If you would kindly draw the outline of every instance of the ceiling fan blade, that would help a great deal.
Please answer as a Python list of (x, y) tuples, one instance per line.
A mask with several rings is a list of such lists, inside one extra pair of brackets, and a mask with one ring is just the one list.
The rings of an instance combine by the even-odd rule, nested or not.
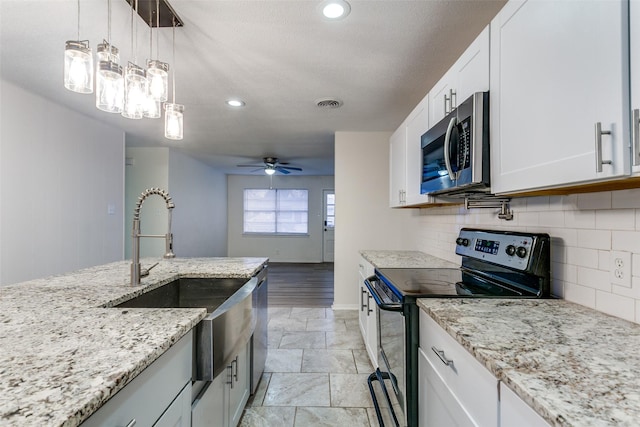
[(290, 174), (290, 172), (284, 168), (280, 166), (277, 166), (276, 165), (275, 170), (283, 174)]
[(302, 169), (298, 167), (281, 166), (277, 166), (280, 168), (285, 169), (298, 171), (302, 171)]
[(252, 167), (257, 168), (255, 167), (261, 168), (265, 166), (261, 165), (255, 165), (244, 164), (240, 165), (235, 165), (238, 167)]

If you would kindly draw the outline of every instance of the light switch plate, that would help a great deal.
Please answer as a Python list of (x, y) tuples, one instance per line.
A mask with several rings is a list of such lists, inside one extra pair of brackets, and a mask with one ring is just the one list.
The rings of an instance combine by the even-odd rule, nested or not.
[(612, 251), (610, 255), (610, 282), (613, 284), (626, 287), (631, 288), (631, 253), (622, 251)]

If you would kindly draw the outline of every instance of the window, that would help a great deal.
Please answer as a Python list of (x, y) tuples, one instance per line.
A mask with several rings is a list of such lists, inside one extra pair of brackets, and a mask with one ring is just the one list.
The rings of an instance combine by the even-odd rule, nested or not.
[(308, 190), (298, 189), (244, 189), (244, 210), (243, 233), (282, 234), (308, 234)]

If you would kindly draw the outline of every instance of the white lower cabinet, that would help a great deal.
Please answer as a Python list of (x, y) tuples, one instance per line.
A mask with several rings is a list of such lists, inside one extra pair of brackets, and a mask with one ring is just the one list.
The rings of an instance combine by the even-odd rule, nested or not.
[(249, 361), (249, 343), (247, 343), (227, 368), (203, 389), (192, 404), (192, 427), (237, 427), (250, 394), (249, 373), (250, 366)]
[(128, 426), (135, 420), (135, 427), (167, 427), (191, 427), (191, 408), (190, 404), (191, 394), (192, 358), (192, 332), (189, 332), (106, 403), (81, 425), (85, 427), (117, 427)]
[(510, 389), (504, 383), (500, 383), (500, 427), (549, 427), (550, 425), (537, 413)]
[(376, 303), (364, 283), (365, 279), (373, 275), (375, 270), (373, 266), (361, 256), (359, 264), (359, 270), (358, 283), (360, 307), (359, 310), (359, 323), (361, 332), (369, 358), (374, 368), (378, 367), (377, 359), (378, 347), (378, 343), (377, 324), (378, 324)]
[[(425, 312), (420, 312), (420, 352), (419, 375), (421, 380), (419, 395), (419, 415), (421, 427), (450, 425), (455, 426), (475, 425), (480, 426), (498, 426), (498, 380), (429, 316)], [(451, 420), (452, 424), (442, 423), (443, 418)], [(435, 405), (442, 406), (434, 410)], [(429, 408), (435, 412), (429, 414)]]

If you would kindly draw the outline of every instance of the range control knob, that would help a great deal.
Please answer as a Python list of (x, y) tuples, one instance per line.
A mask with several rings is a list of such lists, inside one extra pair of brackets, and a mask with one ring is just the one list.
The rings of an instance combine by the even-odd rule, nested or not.
[(516, 247), (513, 245), (508, 245), (506, 248), (506, 254), (509, 256), (511, 256), (515, 255), (516, 251)]
[(516, 253), (519, 258), (524, 258), (527, 254), (527, 250), (525, 247), (521, 246), (517, 248)]
[(465, 238), (462, 238), (460, 237), (456, 239), (456, 244), (458, 245), (465, 246), (465, 247), (469, 245), (469, 239)]

